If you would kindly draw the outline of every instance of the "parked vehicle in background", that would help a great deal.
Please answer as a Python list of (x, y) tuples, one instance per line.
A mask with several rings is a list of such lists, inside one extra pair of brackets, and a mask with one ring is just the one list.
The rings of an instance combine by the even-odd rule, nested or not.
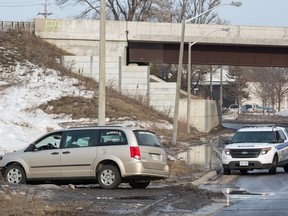
[(273, 108), (269, 106), (267, 106), (263, 107), (263, 108), (266, 113), (273, 113), (276, 111), (274, 110), (273, 112)]
[(263, 108), (258, 105), (259, 104), (253, 103), (251, 104), (244, 104), (246, 107), (248, 112), (252, 113), (255, 112), (263, 112)]
[(242, 105), (239, 110), (239, 105), (237, 104), (231, 104), (228, 109), (229, 111), (234, 112), (238, 112), (238, 111), (242, 113), (247, 113), (248, 111), (248, 110), (245, 105)]
[(152, 180), (163, 179), (168, 178), (169, 169), (166, 160), (166, 155), (162, 145), (156, 135), (152, 132), (144, 129), (123, 127), (108, 127), (75, 128), (65, 129), (51, 132), (43, 136), (30, 145), (25, 149), (3, 155), (0, 158), (0, 167), (5, 180), (11, 183), (23, 184), (28, 181), (39, 180), (52, 180), (73, 179), (78, 180), (91, 179), (98, 183), (102, 188), (109, 189), (113, 189), (118, 187), (120, 183), (124, 182), (128, 183), (133, 188), (146, 188)]
[(244, 105), (242, 105), (242, 107), (241, 112), (244, 113), (248, 113), (248, 110), (246, 106)]
[(237, 112), (239, 108), (238, 104), (231, 104), (228, 108), (229, 111)]
[(273, 125), (259, 125), (257, 126), (250, 126), (239, 129), (234, 135), (232, 139), (222, 152), (222, 158), (223, 174), (229, 175), (232, 170), (239, 170), (243, 174), (247, 174), (248, 171), (256, 169), (268, 169), (270, 174), (276, 174), (276, 167), (283, 167), (286, 173), (288, 170), (288, 135), (284, 127), (277, 127)]

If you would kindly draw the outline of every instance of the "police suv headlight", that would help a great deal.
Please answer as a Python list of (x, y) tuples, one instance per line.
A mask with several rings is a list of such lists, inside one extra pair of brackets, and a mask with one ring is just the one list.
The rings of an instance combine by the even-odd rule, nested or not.
[(230, 151), (227, 147), (226, 149), (225, 147), (224, 152), (226, 155), (230, 155)]
[(262, 149), (260, 154), (263, 155), (267, 154), (271, 149), (271, 147), (267, 148), (264, 148)]

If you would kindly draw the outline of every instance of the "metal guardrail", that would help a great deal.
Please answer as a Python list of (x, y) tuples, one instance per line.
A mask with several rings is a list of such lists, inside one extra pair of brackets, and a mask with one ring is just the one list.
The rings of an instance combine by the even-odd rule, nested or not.
[(35, 23), (33, 22), (28, 22), (12, 21), (0, 21), (0, 31), (6, 31), (10, 29), (21, 30), (23, 30), (31, 32), (31, 33), (35, 31)]

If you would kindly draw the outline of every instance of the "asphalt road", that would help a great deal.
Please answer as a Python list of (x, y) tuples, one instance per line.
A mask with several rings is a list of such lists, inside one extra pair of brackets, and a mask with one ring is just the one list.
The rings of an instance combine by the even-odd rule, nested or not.
[(226, 206), (222, 209), (217, 211), (213, 216), (245, 216), (249, 215), (258, 216), (287, 215), (288, 209), (287, 201), (288, 195), (288, 187), (287, 183), (288, 179), (288, 175), (282, 168), (278, 168), (276, 175), (270, 175), (267, 170), (255, 171), (251, 172), (247, 175), (242, 175), (236, 171), (231, 176), (222, 176), (214, 182), (210, 182), (206, 187), (212, 190), (218, 190), (223, 192), (226, 197)]

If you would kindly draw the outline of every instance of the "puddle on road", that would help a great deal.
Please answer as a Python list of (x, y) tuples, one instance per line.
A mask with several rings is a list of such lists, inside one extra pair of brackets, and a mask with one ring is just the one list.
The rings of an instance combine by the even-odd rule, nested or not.
[(223, 193), (226, 197), (226, 206), (230, 206), (233, 202), (233, 201), (237, 201), (245, 199), (248, 199), (252, 197), (258, 196), (262, 196), (264, 197), (270, 195), (267, 193), (262, 193), (250, 192), (244, 189), (235, 187), (237, 188), (223, 188), (222, 191)]

